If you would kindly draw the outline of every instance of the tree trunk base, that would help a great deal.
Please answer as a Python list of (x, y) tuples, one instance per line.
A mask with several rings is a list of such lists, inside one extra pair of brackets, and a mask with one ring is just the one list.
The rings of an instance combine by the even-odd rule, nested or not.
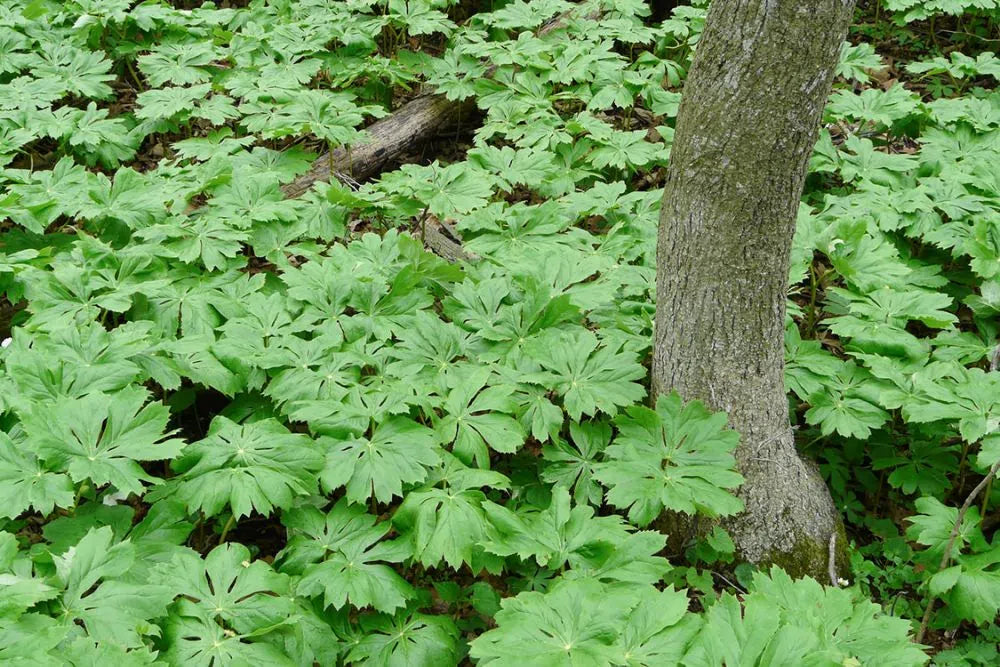
[(847, 552), (847, 540), (843, 522), (815, 463), (802, 458), (796, 450), (790, 429), (787, 435), (761, 446), (765, 453), (741, 462), (740, 469), (746, 481), (737, 494), (744, 503), (746, 509), (736, 516), (715, 520), (674, 513), (666, 514), (658, 520), (656, 527), (667, 535), (670, 554), (681, 554), (694, 538), (705, 537), (715, 525), (723, 526), (733, 539), (737, 560), (763, 568), (776, 564), (794, 577), (810, 576), (825, 584), (836, 585), (840, 577), (849, 578), (850, 567)]
[(837, 584), (837, 578), (849, 572), (846, 535), (842, 520), (816, 464), (801, 457), (796, 450), (791, 430), (769, 446), (762, 445), (755, 456), (741, 462), (740, 469), (746, 480), (738, 495), (744, 503), (746, 511), (722, 522), (737, 547), (737, 554), (742, 560), (759, 565), (777, 564), (793, 576), (811, 576), (822, 582)]

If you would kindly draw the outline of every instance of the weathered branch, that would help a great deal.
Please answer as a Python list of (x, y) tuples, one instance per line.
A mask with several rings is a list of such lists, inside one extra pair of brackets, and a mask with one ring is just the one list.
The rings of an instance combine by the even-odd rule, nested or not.
[(447, 222), (441, 221), (433, 216), (428, 216), (424, 222), (422, 230), (423, 242), (431, 250), (444, 259), (453, 262), (478, 260), (479, 256), (464, 249), (456, 232)]
[[(307, 172), (282, 187), (285, 196), (291, 198), (302, 196), (316, 181), (328, 181), (333, 176), (352, 185), (365, 180), (381, 172), (385, 165), (397, 160), (400, 156), (431, 138), (459, 125), (476, 113), (475, 100), (453, 101), (440, 94), (427, 94), (413, 99), (388, 116), (365, 128), (370, 140), (348, 148), (342, 147), (318, 157)], [(456, 234), (446, 224), (432, 217), (424, 221), (423, 241), (432, 250), (449, 261), (469, 261), (479, 258), (464, 250)], [(563, 27), (571, 19), (576, 10), (570, 10), (550, 20), (539, 28), (537, 35), (542, 36)], [(601, 15), (598, 10), (585, 15), (584, 20), (595, 20)], [(490, 78), (496, 70), (496, 65), (491, 65), (482, 76)]]
[[(476, 106), (473, 97), (463, 101), (448, 100), (443, 94), (425, 94), (405, 104), (390, 115), (374, 123), (365, 130), (370, 138), (367, 142), (354, 145), (350, 149), (342, 147), (321, 155), (315, 160), (310, 170), (282, 188), (286, 196), (291, 198), (301, 196), (314, 182), (330, 180), (332, 167), (335, 172), (341, 172), (360, 182), (379, 173), (384, 166), (421, 143), (458, 125), (475, 114)], [(575, 12), (571, 10), (552, 19), (539, 28), (537, 35), (543, 36), (565, 26)], [(497, 69), (492, 64), (482, 76), (489, 78)], [(598, 18), (601, 12), (592, 12), (583, 18), (590, 20)]]
[(388, 116), (374, 123), (365, 130), (371, 138), (348, 149), (342, 147), (334, 150), (332, 154), (323, 154), (315, 160), (309, 171), (282, 187), (287, 198), (301, 197), (316, 181), (328, 181), (331, 176), (331, 165), (334, 170), (345, 174), (358, 181), (363, 181), (379, 173), (383, 168), (404, 153), (446, 130), (456, 126), (476, 113), (474, 101), (454, 102), (438, 94), (428, 94), (415, 98)]

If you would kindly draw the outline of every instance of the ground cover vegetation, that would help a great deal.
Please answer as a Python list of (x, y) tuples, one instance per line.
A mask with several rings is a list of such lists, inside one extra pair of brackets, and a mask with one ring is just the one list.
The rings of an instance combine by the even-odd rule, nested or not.
[[(115, 0), (0, 0), (0, 412), (0, 663), (16, 665), (913, 665), (989, 665), (998, 663), (1000, 468), (1000, 91), (1000, 5), (992, 0), (885, 0), (859, 5), (812, 161), (794, 243), (785, 338), (789, 405), (801, 452), (817, 460), (846, 523), (851, 579), (817, 581), (735, 562), (731, 538), (720, 528), (671, 549), (657, 519), (667, 510), (712, 519), (739, 513), (736, 435), (724, 416), (675, 394), (649, 397), (658, 210), (682, 84), (704, 24), (706, 5), (631, 1), (263, 0), (212, 3)], [(429, 93), (447, 113), (435, 136), (380, 157), (378, 166), (354, 164), (381, 126)]]

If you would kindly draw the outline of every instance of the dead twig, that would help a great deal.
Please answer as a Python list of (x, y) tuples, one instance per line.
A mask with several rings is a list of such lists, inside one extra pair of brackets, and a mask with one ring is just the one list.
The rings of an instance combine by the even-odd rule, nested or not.
[[(960, 532), (965, 515), (974, 502), (976, 498), (990, 482), (1000, 468), (1000, 459), (991, 466), (991, 467), (985, 476), (967, 497), (959, 511), (952, 529), (937, 572), (944, 570), (948, 565), (954, 545)], [(932, 595), (928, 603), (915, 638), (915, 643), (921, 643), (926, 632), (937, 597)]]
[(836, 570), (836, 565), (835, 561), (836, 551), (837, 532), (835, 531), (831, 533), (828, 548), (828, 572), (832, 587), (839, 587), (839, 582)]

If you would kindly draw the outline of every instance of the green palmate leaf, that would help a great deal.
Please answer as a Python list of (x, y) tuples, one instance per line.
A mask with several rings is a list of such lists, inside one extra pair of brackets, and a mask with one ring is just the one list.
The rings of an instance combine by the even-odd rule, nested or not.
[(634, 588), (629, 594), (635, 604), (619, 637), (622, 650), (621, 659), (624, 664), (635, 667), (672, 664), (681, 660), (684, 648), (701, 625), (701, 618), (688, 612), (688, 599), (683, 590), (675, 591), (672, 586), (659, 590), (647, 586)]
[(133, 157), (140, 138), (129, 131), (129, 126), (122, 118), (109, 119), (107, 110), (97, 108), (96, 104), (91, 103), (86, 110), (78, 112), (73, 119), (73, 128), (65, 134), (65, 139), (71, 147), (76, 148), (88, 165), (93, 166), (99, 162), (106, 167), (117, 167), (120, 163)]
[(278, 647), (265, 642), (253, 641), (254, 637), (245, 637), (233, 632), (213, 621), (204, 619), (186, 603), (182, 602), (163, 624), (163, 640), (168, 648), (163, 656), (171, 663), (205, 667), (243, 667), (247, 665), (266, 667), (294, 667), (297, 663)]
[(433, 378), (450, 373), (454, 368), (456, 359), (465, 355), (469, 345), (469, 335), (450, 322), (443, 322), (436, 314), (422, 310), (414, 314), (411, 326), (400, 334), (399, 342), (387, 352), (397, 360), (387, 370), (400, 377), (423, 375)]
[(526, 431), (530, 431), (531, 435), (540, 442), (544, 442), (555, 439), (562, 427), (565, 418), (562, 408), (551, 401), (543, 387), (531, 387), (522, 385), (521, 389), (515, 396), (521, 413), (520, 420)]
[(828, 379), (826, 388), (808, 398), (812, 406), (806, 414), (807, 421), (811, 424), (821, 424), (821, 434), (827, 435), (835, 431), (846, 437), (866, 438), (870, 435), (871, 429), (880, 427), (888, 419), (889, 414), (878, 406), (878, 386), (865, 369), (857, 367), (852, 361), (842, 365), (837, 375)]
[(744, 598), (743, 609), (737, 599), (727, 593), (706, 612), (704, 626), (684, 656), (683, 664), (701, 667), (722, 664), (748, 664), (793, 666), (809, 664), (826, 665), (871, 664), (908, 666), (923, 664), (927, 656), (907, 636), (909, 625), (907, 621), (884, 614), (879, 606), (867, 601), (856, 603), (851, 599), (851, 592), (843, 589), (822, 587), (813, 579), (794, 580), (775, 566), (769, 574), (757, 574), (751, 594)]
[(296, 219), (296, 211), (302, 205), (297, 201), (284, 199), (278, 184), (272, 178), (242, 173), (235, 176), (230, 183), (217, 191), (205, 211), (206, 215), (216, 216), (238, 229), (247, 229), (257, 223), (267, 223), (276, 221), (291, 222)]
[(264, 393), (280, 404), (288, 403), (293, 405), (300, 401), (336, 401), (344, 398), (350, 388), (358, 383), (360, 378), (359, 359), (353, 355), (336, 352), (341, 343), (334, 336), (318, 337), (308, 342), (293, 336), (279, 338), (276, 346), (269, 349), (260, 364), (272, 371), (273, 376)]
[(326, 437), (319, 439), (318, 444), (326, 448), (326, 463), (321, 475), (323, 488), (330, 490), (344, 486), (351, 502), (362, 503), (373, 497), (380, 502), (388, 502), (394, 497), (402, 495), (403, 484), (419, 483), (426, 479), (429, 469), (437, 464), (440, 458), (437, 435), (432, 430), (404, 417), (391, 417), (377, 426), (370, 437), (342, 440)]
[(488, 501), (481, 504), (489, 520), (488, 539), (483, 545), (487, 551), (502, 556), (516, 555), (523, 560), (533, 558), (540, 566), (556, 569), (566, 566), (592, 574), (595, 578), (653, 583), (659, 580), (669, 567), (666, 560), (653, 555), (664, 548), (665, 538), (660, 534), (632, 533), (633, 529), (618, 516), (595, 517), (593, 508), (587, 505), (571, 506), (569, 492), (563, 487), (554, 487), (550, 506), (545, 510), (520, 510), (516, 512)]
[(45, 50), (41, 55), (41, 61), (34, 68), (35, 75), (50, 81), (59, 82), (66, 91), (88, 98), (100, 99), (110, 97), (113, 89), (106, 83), (116, 78), (110, 73), (113, 63), (104, 58), (104, 54), (98, 51), (91, 51), (80, 49), (69, 44), (60, 44)]
[(456, 26), (443, 11), (433, 8), (433, 3), (417, 2), (408, 2), (404, 0), (389, 0), (388, 5), (390, 19), (405, 25), (410, 35), (424, 35), (439, 32), (448, 35)]
[(548, 463), (542, 471), (542, 479), (572, 489), (575, 502), (599, 505), (603, 496), (603, 490), (595, 478), (594, 474), (602, 453), (610, 442), (612, 434), (611, 426), (604, 421), (593, 421), (580, 423), (574, 422), (570, 424), (571, 443), (558, 439), (542, 448), (542, 456)]
[[(59, 593), (57, 588), (47, 583), (41, 578), (33, 576), (31, 563), (25, 558), (18, 558), (17, 550), (18, 546), (16, 536), (8, 532), (0, 532), (0, 627), (5, 621), (18, 619), (29, 609), (39, 602), (56, 597)], [(0, 657), (4, 656), (2, 650), (0, 650)]]
[(19, 331), (12, 341), (6, 361), (6, 367), (15, 380), (19, 395), (10, 402), (16, 405), (25, 404), (24, 410), (30, 410), (30, 402), (46, 402), (66, 398), (82, 398), (88, 394), (101, 392), (114, 393), (125, 388), (142, 377), (142, 362), (153, 360), (145, 354), (150, 351), (149, 327), (144, 324), (126, 324), (110, 332), (96, 323), (81, 327), (64, 327), (47, 334), (28, 335)]
[(493, 372), (488, 368), (476, 368), (456, 375), (444, 404), (445, 415), (437, 425), (437, 431), (445, 443), (452, 442), (452, 452), (467, 465), (473, 462), (481, 468), (489, 468), (490, 449), (502, 453), (514, 453), (524, 444), (525, 434), (522, 425), (511, 416), (515, 407), (512, 399), (513, 387), (504, 385), (488, 386)]
[(458, 226), (459, 230), (464, 227), (481, 229), (484, 233), (468, 240), (467, 245), (471, 251), (525, 266), (535, 265), (544, 270), (544, 264), (539, 263), (540, 255), (547, 253), (557, 254), (570, 249), (580, 252), (589, 238), (583, 230), (572, 230), (571, 221), (561, 209), (552, 202), (536, 206), (525, 206), (522, 202), (509, 207), (502, 204), (494, 204), (469, 215)]
[(415, 665), (449, 665), (456, 662), (458, 630), (452, 620), (445, 616), (434, 616), (416, 613), (408, 615), (366, 617), (362, 621), (362, 626), (366, 632), (356, 643), (348, 655), (348, 659), (353, 664), (365, 667), (409, 667)]
[(156, 191), (156, 181), (131, 169), (123, 167), (117, 170), (112, 180), (100, 173), (96, 175), (88, 190), (90, 202), (85, 202), (79, 215), (88, 219), (97, 219), (108, 218), (119, 220), (134, 229), (147, 225), (160, 218), (166, 203), (167, 194)]
[(269, 109), (255, 105), (246, 105), (240, 108), (246, 116), (244, 123), (251, 131), (260, 132), (268, 138), (308, 132), (330, 145), (342, 145), (354, 143), (365, 135), (354, 128), (363, 122), (365, 115), (384, 115), (380, 107), (359, 107), (352, 101), (354, 96), (349, 94), (315, 90), (301, 90), (290, 103)]
[(314, 493), (323, 459), (321, 448), (307, 436), (291, 432), (275, 420), (269, 419), (240, 425), (222, 416), (214, 418), (208, 437), (188, 446), (181, 457), (175, 460), (173, 467), (180, 474), (148, 496), (151, 501), (176, 495), (192, 510), (200, 510), (209, 516), (217, 515), (228, 506), (237, 518), (249, 515), (252, 510), (268, 515), (275, 508), (289, 508), (296, 496)]
[(991, 75), (995, 78), (1000, 78), (1000, 61), (993, 52), (980, 53), (975, 59), (958, 51), (949, 54), (949, 59), (939, 56), (930, 60), (910, 63), (906, 66), (908, 72), (930, 75), (946, 73), (957, 79), (980, 75)]
[[(515, 362), (521, 359), (535, 337), (546, 330), (565, 330), (567, 323), (579, 318), (580, 312), (567, 295), (556, 295), (551, 288), (527, 278), (521, 286), (522, 291), (518, 296), (512, 281), (508, 277), (483, 281), (477, 285), (466, 283), (457, 287), (452, 296), (445, 303), (446, 314), (462, 327), (477, 334), (488, 342), (488, 349), (479, 354), (480, 361), (496, 361)], [(509, 306), (507, 299), (517, 301)]]
[(68, 633), (66, 626), (55, 619), (40, 613), (29, 613), (20, 617), (17, 621), (0, 624), (0, 659), (12, 663), (23, 662), (54, 667), (65, 663), (65, 652), (55, 656), (56, 648), (66, 637)]
[(69, 476), (64, 473), (54, 472), (46, 468), (38, 458), (23, 441), (16, 443), (5, 433), (0, 432), (0, 516), (14, 518), (30, 508), (45, 516), (49, 515), (55, 507), (68, 508), (73, 506), (75, 501), (74, 486)]
[(208, 271), (222, 270), (243, 264), (232, 261), (241, 251), (249, 236), (247, 232), (235, 228), (221, 220), (208, 216), (199, 216), (192, 218), (176, 217), (164, 224), (151, 226), (138, 232), (137, 237), (158, 245), (161, 252), (166, 256), (175, 257), (182, 262), (189, 263), (201, 262)]
[(1000, 424), (1000, 373), (993, 372), (987, 373), (978, 368), (969, 369), (959, 368), (955, 379), (943, 379), (935, 382), (933, 378), (918, 378), (914, 383), (914, 399), (903, 406), (903, 415), (910, 421), (921, 423), (946, 419), (957, 420), (959, 433), (970, 444), (998, 430)]
[(843, 144), (850, 152), (841, 153), (841, 174), (845, 181), (869, 181), (875, 184), (893, 188), (900, 187), (904, 181), (903, 175), (917, 166), (917, 160), (913, 156), (888, 153), (878, 150), (870, 139), (851, 136)]
[(493, 173), (498, 180), (498, 186), (507, 191), (512, 190), (515, 185), (526, 185), (537, 189), (542, 182), (555, 175), (556, 167), (551, 153), (540, 150), (515, 150), (506, 146), (499, 149), (489, 145), (469, 151), (470, 161), (484, 169)]
[[(908, 538), (928, 547), (926, 553), (928, 558), (936, 564), (945, 550), (958, 516), (958, 508), (948, 507), (933, 497), (920, 497), (915, 502), (915, 508), (919, 512), (908, 519), (911, 524), (906, 533)], [(978, 526), (978, 511), (974, 506), (965, 515), (953, 548), (956, 554), (960, 552), (965, 544), (973, 540), (980, 541), (982, 536)]]
[(169, 87), (146, 91), (138, 95), (136, 101), (141, 106), (136, 112), (136, 118), (152, 121), (164, 121), (179, 118), (187, 120), (187, 116), (204, 118), (218, 125), (239, 116), (229, 97), (224, 95), (209, 95), (211, 87), (208, 83), (189, 87)]
[(254, 137), (233, 138), (233, 129), (222, 127), (208, 133), (203, 137), (195, 137), (176, 142), (172, 146), (181, 157), (196, 160), (207, 160), (214, 155), (236, 153), (243, 147), (254, 144)]
[(323, 596), (324, 604), (339, 609), (348, 603), (357, 608), (371, 607), (390, 614), (414, 594), (412, 587), (384, 562), (398, 562), (410, 556), (409, 546), (404, 543), (380, 541), (392, 527), (387, 521), (376, 525), (376, 519), (357, 506), (349, 505), (347, 499), (342, 499), (325, 516), (317, 508), (305, 507), (287, 512), (282, 519), (291, 534), (288, 544), (279, 555), (280, 569), (302, 575), (297, 590), (300, 595)]
[(934, 328), (946, 328), (955, 323), (958, 319), (947, 310), (952, 304), (952, 300), (947, 294), (919, 289), (897, 289), (886, 287), (863, 295), (849, 294), (837, 291), (848, 298), (850, 313), (865, 319), (903, 323), (912, 319)]
[(46, 107), (63, 96), (65, 88), (60, 82), (50, 79), (37, 79), (30, 76), (20, 76), (0, 85), (0, 110), (33, 110)]
[(646, 131), (640, 131), (630, 132), (615, 132), (604, 138), (598, 138), (599, 144), (592, 152), (589, 157), (592, 164), (600, 169), (610, 166), (622, 169), (629, 167), (635, 168), (644, 166), (652, 161), (658, 156), (666, 156), (661, 146), (646, 141)]
[(942, 597), (947, 603), (950, 609), (961, 618), (977, 623), (986, 623), (995, 618), (1000, 609), (1000, 571), (995, 567), (1000, 560), (1000, 549), (995, 548), (985, 553), (961, 556), (958, 560), (960, 564), (937, 573), (930, 581), (931, 592)]
[(820, 392), (832, 377), (836, 377), (844, 362), (825, 350), (819, 341), (802, 339), (798, 327), (792, 321), (785, 329), (785, 385), (800, 398), (805, 399), (809, 396)]
[(828, 107), (828, 113), (841, 117), (873, 122), (877, 125), (889, 126), (917, 111), (919, 102), (918, 98), (898, 84), (886, 91), (876, 88), (865, 89), (859, 94), (846, 90), (841, 90), (832, 95)]
[[(478, 208), (486, 204), (487, 200), (492, 194), (490, 179), (484, 178), (482, 172), (476, 173), (460, 164), (449, 165), (441, 168), (436, 163), (427, 168), (421, 168), (424, 181), (414, 183), (414, 196), (424, 203), (430, 212), (439, 217), (446, 218)], [(416, 177), (419, 172), (415, 169), (412, 174)]]
[(434, 378), (442, 376), (449, 377), (456, 367), (455, 360), (465, 355), (469, 344), (468, 335), (455, 325), (441, 320), (437, 315), (426, 311), (418, 311), (414, 316), (410, 327), (401, 332), (399, 342), (387, 352), (397, 360), (388, 367), (387, 371), (401, 378), (419, 376)]
[(502, 610), (495, 615), (499, 628), (476, 639), (472, 644), (471, 655), (486, 665), (534, 665), (546, 667), (613, 664), (620, 654), (617, 644), (620, 622), (627, 609), (620, 596), (608, 598), (599, 582), (584, 579), (579, 581), (562, 581), (547, 594), (532, 592), (502, 601)]
[(645, 376), (645, 370), (636, 361), (634, 354), (622, 351), (611, 343), (601, 344), (593, 333), (586, 330), (579, 330), (573, 333), (551, 334), (540, 338), (531, 345), (528, 352), (545, 370), (545, 372), (524, 375), (524, 381), (540, 383), (562, 395), (566, 412), (577, 422), (583, 415), (594, 416), (600, 411), (614, 416), (620, 407), (630, 405), (641, 399), (646, 393), (642, 386), (634, 381)]
[(853, 45), (845, 41), (841, 46), (839, 62), (835, 74), (850, 80), (855, 80), (864, 85), (871, 79), (867, 70), (880, 70), (885, 68), (880, 56), (876, 54), (874, 47), (870, 44), (864, 43)]
[(596, 478), (609, 487), (606, 500), (615, 507), (629, 508), (629, 518), (640, 525), (647, 525), (665, 509), (690, 513), (703, 512), (711, 516), (730, 515), (742, 510), (742, 503), (728, 492), (740, 485), (744, 479), (734, 470), (735, 460), (732, 453), (739, 441), (739, 435), (726, 428), (726, 416), (721, 413), (711, 413), (699, 402), (684, 403), (676, 393), (658, 397), (655, 411), (644, 407), (632, 407), (615, 422), (620, 432), (606, 451), (607, 462), (598, 465), (595, 472)]
[(154, 51), (138, 58), (139, 68), (146, 76), (151, 86), (159, 87), (169, 82), (180, 85), (199, 83), (210, 79), (210, 73), (206, 68), (219, 56), (209, 41), (183, 44), (166, 44), (158, 46)]
[(547, 593), (527, 592), (501, 602), (502, 609), (496, 614), (497, 628), (481, 635), (471, 643), (471, 655), (482, 665), (501, 667), (524, 665), (534, 667), (565, 667), (621, 664), (636, 667), (678, 664), (691, 637), (699, 630), (700, 618), (686, 613), (688, 604), (685, 593), (669, 588), (661, 592), (650, 586), (622, 585), (603, 585), (593, 579), (581, 578), (562, 578)]
[(509, 480), (499, 473), (467, 468), (456, 459), (446, 456), (441, 482), (445, 488), (433, 487), (410, 491), (393, 516), (393, 523), (403, 538), (411, 540), (415, 557), (426, 567), (438, 567), (442, 560), (456, 571), (465, 562), (475, 573), (484, 567), (494, 572), (500, 568), (497, 559), (483, 552), (482, 544), (486, 539), (489, 526), (483, 506), (486, 496), (479, 487), (508, 488)]
[(141, 469), (140, 462), (172, 458), (181, 452), (183, 442), (178, 439), (166, 439), (169, 410), (160, 403), (145, 404), (149, 397), (147, 390), (131, 387), (111, 395), (96, 393), (77, 399), (61, 399), (50, 405), (40, 404), (22, 416), (29, 448), (56, 471), (66, 471), (75, 482), (89, 480), (98, 485), (110, 484), (124, 493), (142, 493), (145, 482), (159, 481)]
[(115, 580), (132, 566), (135, 556), (135, 547), (129, 542), (116, 542), (111, 527), (90, 530), (77, 544), (61, 554), (52, 556), (57, 579), (63, 590), (60, 602), (65, 617), (83, 625), (91, 637), (127, 647), (141, 647), (142, 635), (154, 630), (149, 620), (163, 616), (172, 595), (168, 587), (152, 584), (141, 587)]
[(872, 470), (893, 469), (886, 480), (895, 488), (901, 489), (904, 493), (911, 494), (915, 492), (930, 496), (939, 495), (952, 486), (947, 474), (958, 466), (958, 458), (955, 453), (960, 447), (946, 447), (935, 441), (925, 441), (915, 440), (910, 443), (909, 450), (902, 455), (882, 457), (872, 456)]
[(294, 610), (288, 597), (289, 577), (274, 572), (268, 564), (254, 559), (243, 545), (224, 544), (213, 549), (203, 560), (196, 554), (181, 555), (159, 569), (157, 577), (170, 585), (178, 599), (171, 607), (164, 628), (164, 642), (167, 647), (166, 657), (172, 662), (202, 665), (239, 665), (243, 664), (286, 665), (294, 664), (280, 649), (267, 643), (254, 641), (256, 637), (294, 620)]
[(195, 554), (187, 553), (176, 557), (169, 563), (159, 568), (156, 576), (172, 587), (177, 597), (182, 598), (188, 607), (209, 618), (215, 618), (240, 633), (246, 633), (280, 622), (287, 611), (281, 596), (287, 593), (289, 585), (288, 577), (275, 572), (265, 562), (253, 559), (244, 545), (227, 543), (217, 546), (203, 559)]

